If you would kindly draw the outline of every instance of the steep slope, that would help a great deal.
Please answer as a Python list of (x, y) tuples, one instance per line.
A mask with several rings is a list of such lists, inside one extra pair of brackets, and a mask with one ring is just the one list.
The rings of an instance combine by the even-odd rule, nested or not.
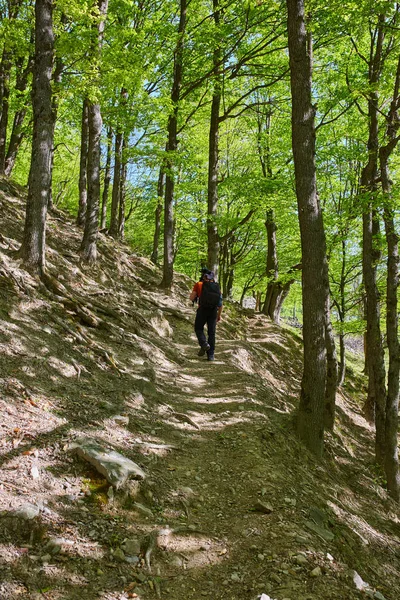
[[(162, 274), (144, 258), (132, 255), (126, 247), (100, 235), (98, 265), (89, 268), (80, 264), (77, 252), (81, 234), (67, 215), (57, 212), (48, 217), (48, 278), (44, 286), (22, 270), (15, 254), (22, 236), (24, 191), (1, 180), (0, 193), (0, 598), (94, 599), (113, 600), (126, 598), (182, 600), (206, 597), (214, 599), (341, 600), (368, 596), (396, 600), (400, 597), (400, 543), (399, 510), (381, 486), (373, 464), (373, 431), (363, 419), (355, 398), (363, 382), (353, 379), (354, 395), (344, 391), (338, 396), (338, 420), (335, 434), (328, 439), (325, 462), (317, 464), (293, 436), (292, 418), (298, 398), (301, 372), (301, 341), (295, 334), (275, 326), (268, 320), (227, 305), (218, 332), (215, 364), (199, 358), (192, 326), (195, 311), (187, 300), (191, 282), (179, 274), (170, 296), (156, 288)], [(98, 471), (72, 451), (83, 436), (136, 462), (147, 475), (143, 482), (132, 480), (116, 491)]]

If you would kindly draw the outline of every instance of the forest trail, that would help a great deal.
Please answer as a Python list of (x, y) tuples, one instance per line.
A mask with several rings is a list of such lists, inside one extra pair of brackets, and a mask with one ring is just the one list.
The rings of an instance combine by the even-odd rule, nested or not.
[[(20, 244), (24, 195), (0, 194), (0, 343), (0, 599), (55, 600), (120, 600), (128, 598), (143, 600), (257, 600), (352, 600), (369, 595), (377, 600), (398, 600), (400, 593), (400, 517), (398, 508), (388, 497), (373, 467), (373, 433), (362, 417), (357, 398), (362, 398), (363, 380), (355, 374), (338, 397), (338, 416), (335, 434), (327, 437), (325, 460), (320, 464), (301, 447), (293, 432), (293, 415), (298, 401), (301, 372), (301, 341), (298, 334), (272, 324), (269, 320), (226, 302), (217, 333), (216, 360), (212, 364), (197, 356), (198, 347), (193, 328), (195, 311), (187, 301), (192, 283), (178, 273), (171, 296), (159, 290), (160, 270), (103, 235), (99, 241), (99, 265), (85, 269), (77, 255), (79, 232), (66, 214), (50, 215), (48, 271), (60, 287), (56, 292), (45, 288), (23, 271), (12, 253)], [(132, 481), (125, 490), (117, 491), (90, 465), (71, 452), (71, 444), (84, 435), (136, 462), (148, 475), (143, 482)]]

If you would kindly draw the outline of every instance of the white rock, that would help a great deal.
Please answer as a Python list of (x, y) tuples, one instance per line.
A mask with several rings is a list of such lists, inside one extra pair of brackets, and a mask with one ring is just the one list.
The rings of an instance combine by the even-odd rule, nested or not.
[(142, 469), (134, 462), (115, 451), (110, 451), (106, 449), (93, 439), (85, 438), (77, 441), (70, 445), (69, 448), (95, 467), (97, 471), (103, 475), (111, 485), (118, 489), (123, 486), (130, 477), (138, 479), (143, 479), (147, 476)]
[(353, 581), (356, 587), (359, 591), (363, 591), (367, 588), (369, 587), (368, 583), (364, 582), (360, 575), (355, 571), (353, 571)]
[(34, 479), (38, 479), (40, 476), (40, 474), (37, 466), (33, 466), (31, 469), (31, 474), (33, 478)]

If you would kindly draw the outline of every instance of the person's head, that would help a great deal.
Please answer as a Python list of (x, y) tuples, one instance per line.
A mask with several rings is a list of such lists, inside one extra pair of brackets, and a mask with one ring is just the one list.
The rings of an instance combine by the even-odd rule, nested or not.
[(207, 270), (208, 271), (204, 273), (202, 279), (204, 281), (214, 281), (214, 278), (215, 276), (213, 271)]
[(207, 267), (203, 267), (201, 270), (200, 277), (200, 281), (204, 281), (205, 277), (205, 275), (210, 273), (210, 271)]

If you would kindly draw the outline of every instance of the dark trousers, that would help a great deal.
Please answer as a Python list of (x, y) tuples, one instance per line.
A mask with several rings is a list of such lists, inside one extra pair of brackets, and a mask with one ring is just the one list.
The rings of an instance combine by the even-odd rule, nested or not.
[[(214, 354), (215, 346), (215, 338), (218, 307), (210, 308), (203, 308), (200, 306), (197, 310), (194, 327), (197, 338), (200, 346), (204, 346), (207, 342), (210, 346), (209, 354)], [(207, 340), (204, 331), (204, 327), (207, 323), (207, 328), (208, 338)]]

